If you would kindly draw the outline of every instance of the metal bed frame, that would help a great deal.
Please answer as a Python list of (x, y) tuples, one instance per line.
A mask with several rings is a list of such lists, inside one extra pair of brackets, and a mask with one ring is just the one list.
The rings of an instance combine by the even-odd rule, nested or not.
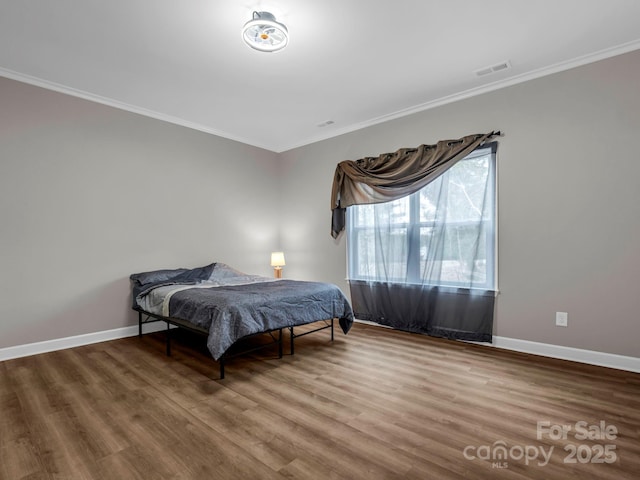
[[(283, 358), (283, 339), (282, 330), (286, 328), (290, 333), (290, 354), (294, 355), (294, 339), (303, 336), (326, 329), (330, 329), (331, 341), (334, 342), (334, 317), (329, 320), (322, 320), (311, 323), (324, 322), (324, 325), (298, 334), (294, 334), (294, 326), (283, 327), (253, 334), (242, 338), (247, 338), (259, 335), (269, 334), (273, 341), (257, 347), (249, 348), (233, 354), (224, 353), (218, 361), (219, 365), (220, 379), (225, 379), (225, 365), (227, 360), (269, 347), (274, 344), (278, 346), (278, 358)], [(209, 333), (206, 329), (197, 326), (185, 320), (163, 316), (147, 312), (139, 308), (134, 308), (138, 313), (138, 336), (142, 338), (142, 325), (145, 324), (161, 321), (165, 322), (167, 326), (166, 333), (166, 355), (171, 357), (171, 326), (184, 329), (191, 332), (207, 337)]]

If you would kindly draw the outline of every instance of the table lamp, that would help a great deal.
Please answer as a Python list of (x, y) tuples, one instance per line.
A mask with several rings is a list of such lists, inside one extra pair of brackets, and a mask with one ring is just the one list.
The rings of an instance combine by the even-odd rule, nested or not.
[(271, 252), (271, 266), (274, 267), (274, 274), (275, 278), (282, 278), (282, 267), (286, 265), (284, 256), (284, 252)]

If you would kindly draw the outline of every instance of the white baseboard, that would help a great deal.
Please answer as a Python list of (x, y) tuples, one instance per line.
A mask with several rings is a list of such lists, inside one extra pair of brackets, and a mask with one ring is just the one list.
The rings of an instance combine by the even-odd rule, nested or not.
[(611, 368), (640, 373), (640, 358), (582, 349), (530, 341), (510, 338), (506, 337), (494, 336), (492, 346), (499, 348), (549, 357)]
[[(138, 325), (130, 326), (104, 331), (56, 339), (4, 348), (0, 348), (0, 361), (8, 360), (12, 359), (59, 350), (112, 340), (134, 336), (138, 334)], [(161, 322), (155, 322), (143, 326), (143, 333), (149, 333), (166, 329), (166, 324)]]
[[(638, 373), (640, 373), (640, 358), (575, 348), (498, 336), (493, 336), (493, 341), (491, 344), (478, 342), (468, 342), (487, 346), (548, 357), (606, 367)], [(357, 322), (380, 327), (391, 328), (387, 326), (368, 321), (360, 320), (355, 320)]]
[[(494, 336), (492, 344), (481, 344), (503, 349), (589, 364), (640, 373), (640, 358), (543, 343), (498, 336)], [(138, 334), (138, 324), (127, 327), (57, 339), (10, 347), (0, 348), (0, 361), (1, 361), (96, 343), (134, 336)], [(143, 333), (150, 333), (166, 329), (166, 325), (160, 321), (152, 324), (143, 325)], [(357, 320), (358, 322), (380, 327), (386, 327), (372, 322)]]

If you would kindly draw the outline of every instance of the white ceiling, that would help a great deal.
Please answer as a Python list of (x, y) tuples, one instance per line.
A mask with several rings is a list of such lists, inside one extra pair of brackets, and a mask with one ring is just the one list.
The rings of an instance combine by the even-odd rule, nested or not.
[[(49, 88), (279, 152), (455, 100), (640, 48), (640, 0), (627, 0), (239, 0), (0, 0), (0, 75)], [(268, 54), (249, 49), (241, 40), (240, 30), (254, 10), (271, 12), (289, 28), (291, 40), (286, 50)], [(511, 69), (481, 77), (475, 71), (509, 60)], [(336, 123), (322, 127), (318, 125), (330, 120)]]

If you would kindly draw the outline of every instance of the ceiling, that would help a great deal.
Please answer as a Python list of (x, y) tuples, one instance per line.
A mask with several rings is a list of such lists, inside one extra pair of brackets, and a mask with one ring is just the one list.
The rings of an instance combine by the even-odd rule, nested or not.
[[(384, 2), (357, 0), (0, 0), (0, 76), (8, 77), (279, 152), (449, 102), (640, 48), (640, 0), (396, 0)], [(239, 30), (255, 11), (269, 11), (288, 27), (291, 39), (286, 49), (275, 53), (260, 53), (243, 44)], [(509, 61), (510, 68), (478, 77), (477, 71)]]

